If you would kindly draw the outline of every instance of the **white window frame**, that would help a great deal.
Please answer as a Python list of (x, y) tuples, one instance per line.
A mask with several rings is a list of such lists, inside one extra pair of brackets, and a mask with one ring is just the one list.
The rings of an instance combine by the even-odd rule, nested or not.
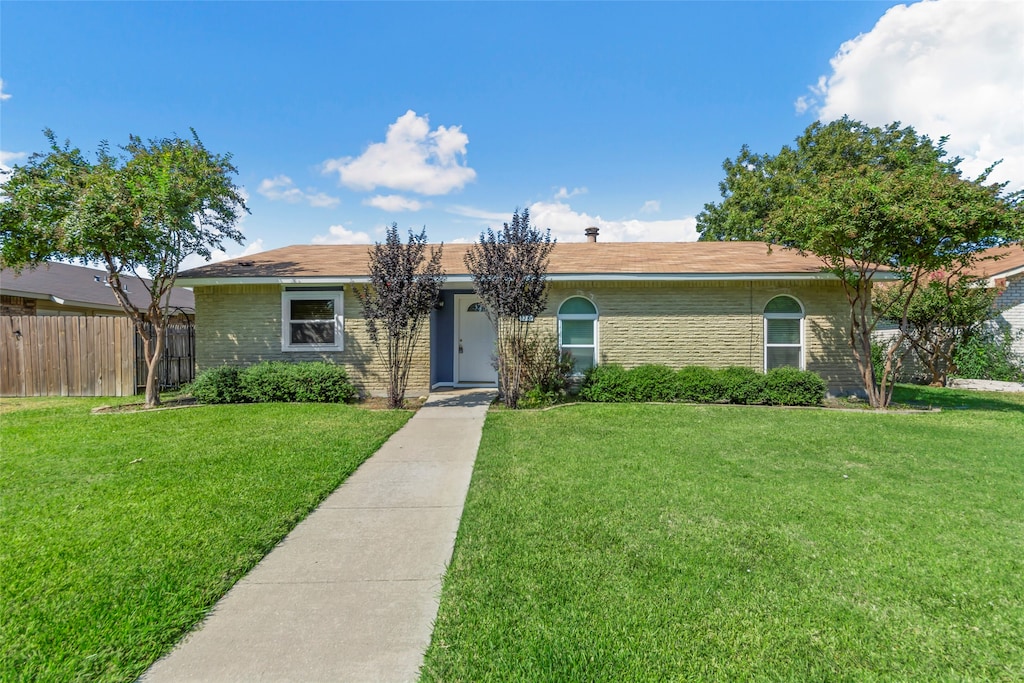
[[(763, 320), (763, 371), (768, 373), (768, 348), (799, 348), (799, 370), (806, 370), (805, 359), (805, 309), (800, 299), (788, 294), (781, 294), (771, 298), (765, 305), (765, 309), (774, 300), (781, 297), (786, 297), (796, 302), (800, 308), (800, 313), (767, 313), (762, 310)], [(768, 344), (768, 322), (773, 319), (794, 319), (799, 320), (799, 344)]]
[[(281, 340), (283, 352), (322, 351), (342, 351), (344, 347), (343, 337), (344, 331), (344, 293), (340, 290), (321, 291), (309, 290), (289, 291), (282, 291), (281, 308)], [(291, 302), (297, 300), (322, 300), (329, 299), (334, 301), (335, 344), (322, 344), (312, 343), (308, 344), (290, 343), (291, 332), (290, 306)], [(328, 322), (324, 321), (302, 321), (305, 322)]]
[[(558, 330), (558, 342), (560, 352), (566, 350), (570, 351), (575, 348), (588, 349), (593, 348), (593, 363), (595, 367), (598, 363), (599, 354), (599, 309), (594, 301), (584, 296), (576, 295), (565, 299), (559, 305), (557, 314)], [(593, 324), (593, 344), (562, 344), (562, 324), (563, 320), (590, 320)], [(585, 300), (595, 308), (595, 314), (562, 314), (561, 309), (566, 303), (576, 298)], [(572, 373), (576, 376), (582, 376), (582, 373)]]

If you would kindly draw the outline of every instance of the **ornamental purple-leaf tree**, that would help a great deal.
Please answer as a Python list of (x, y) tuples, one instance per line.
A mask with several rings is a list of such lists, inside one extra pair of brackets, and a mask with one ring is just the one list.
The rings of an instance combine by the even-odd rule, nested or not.
[(399, 236), (397, 223), (387, 229), (384, 243), (377, 243), (369, 252), (370, 283), (355, 291), (361, 304), (369, 336), (376, 349), (377, 357), (386, 369), (388, 377), (387, 392), (389, 408), (402, 408), (414, 352), (421, 333), (427, 322), (445, 279), (441, 264), (443, 245), (428, 250), (425, 228), (418, 235), (409, 230), (408, 240), (404, 245)]
[[(947, 158), (943, 138), (936, 144), (931, 139), (897, 123), (875, 128), (845, 117), (829, 123), (815, 122), (797, 139), (795, 147), (784, 146), (776, 156), (752, 154), (745, 146), (735, 162), (725, 161), (726, 178), (720, 185), (723, 202), (707, 205), (697, 218), (702, 240), (753, 239), (814, 254), (820, 259), (823, 271), (835, 274), (842, 284), (850, 309), (849, 340), (868, 399), (873, 407), (885, 408), (891, 399), (893, 373), (904, 338), (911, 302), (928, 272), (959, 272), (968, 268), (987, 247), (1024, 240), (1024, 216), (1021, 205), (1022, 193), (1006, 193), (1006, 183), (986, 183), (991, 167), (975, 180), (962, 177), (959, 158)], [(871, 356), (872, 334), (881, 318), (900, 320), (900, 331), (885, 347), (882, 377), (876, 379)], [(898, 277), (901, 292), (892, 300), (902, 310), (873, 311), (871, 296), (873, 283), (887, 272)]]
[[(169, 297), (183, 259), (194, 254), (209, 260), (213, 250), (222, 248), (225, 239), (241, 243), (244, 237), (235, 224), (247, 209), (241, 190), (232, 182), (237, 170), (231, 163), (231, 155), (217, 155), (206, 149), (193, 129), (191, 139), (175, 137), (144, 141), (135, 135), (116, 153), (103, 141), (93, 161), (67, 142), (60, 146), (51, 130), (45, 131), (50, 151), (32, 155), (24, 166), (15, 166), (0, 192), (0, 257), (5, 265), (14, 269), (33, 268), (52, 258), (104, 265), (113, 294), (143, 340), (146, 367), (146, 407), (160, 405), (157, 367), (164, 347), (169, 315)], [(149, 303), (143, 308), (129, 300), (122, 277), (135, 274), (148, 290)]]
[(523, 384), (523, 368), (527, 353), (531, 322), (545, 309), (547, 302), (547, 273), (549, 256), (554, 244), (549, 230), (542, 231), (530, 225), (528, 209), (513, 213), (512, 223), (505, 223), (502, 230), (496, 232), (488, 228), (465, 256), (465, 263), (473, 279), (475, 292), (482, 299), (488, 318), (496, 330), (496, 353), (500, 395), (505, 405), (511, 408), (517, 407)]

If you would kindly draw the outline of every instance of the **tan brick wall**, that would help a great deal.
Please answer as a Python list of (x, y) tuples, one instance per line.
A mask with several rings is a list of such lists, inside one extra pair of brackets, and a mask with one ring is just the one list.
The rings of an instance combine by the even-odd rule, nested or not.
[[(839, 284), (826, 281), (788, 282), (783, 281), (690, 283), (609, 283), (589, 281), (551, 284), (548, 310), (537, 320), (539, 330), (556, 331), (555, 313), (564, 299), (581, 294), (594, 301), (599, 311), (598, 352), (601, 363), (618, 363), (626, 367), (656, 362), (678, 368), (689, 365), (720, 367), (736, 365), (763, 370), (763, 308), (770, 299), (782, 293), (796, 297), (805, 307), (806, 367), (826, 378), (832, 394), (845, 394), (861, 390), (856, 365), (847, 340), (848, 306)], [(331, 360), (345, 366), (362, 392), (380, 396), (385, 392), (382, 370), (366, 331), (356, 298), (348, 286), (344, 295), (344, 351), (336, 353), (281, 352), (281, 288), (275, 285), (234, 285), (195, 288), (196, 302), (197, 366), (201, 370), (223, 364), (246, 365), (264, 360)], [(421, 395), (430, 389), (429, 329), (423, 330), (409, 384), (409, 395)]]
[[(196, 344), (198, 371), (226, 364), (243, 366), (266, 360), (300, 361), (329, 360), (346, 367), (351, 379), (364, 394), (382, 395), (386, 393), (385, 374), (367, 333), (359, 304), (349, 285), (344, 291), (344, 350), (340, 352), (286, 352), (281, 350), (281, 300), (282, 288), (276, 285), (232, 285), (212, 287), (206, 286), (194, 288), (196, 300)], [(425, 395), (429, 389), (430, 364), (429, 351), (429, 324), (422, 331), (410, 374), (407, 396)]]
[(791, 282), (779, 281), (750, 282), (671, 283), (641, 282), (633, 284), (592, 282), (555, 283), (550, 290), (546, 329), (554, 330), (554, 315), (563, 300), (579, 294), (593, 300), (599, 311), (598, 356), (601, 363), (618, 363), (628, 368), (647, 363), (658, 363), (677, 368), (689, 365), (701, 365), (715, 368), (736, 365), (762, 370), (764, 359), (762, 310), (773, 296), (787, 294), (798, 299), (805, 308), (806, 368), (826, 378), (832, 394), (845, 394), (862, 389), (854, 358), (847, 341), (849, 309), (839, 283), (824, 281)]

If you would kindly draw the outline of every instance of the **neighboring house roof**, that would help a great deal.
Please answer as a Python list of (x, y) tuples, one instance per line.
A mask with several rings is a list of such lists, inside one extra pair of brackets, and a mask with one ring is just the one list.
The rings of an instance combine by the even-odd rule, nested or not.
[[(107, 271), (56, 262), (49, 262), (34, 269), (25, 268), (19, 275), (7, 268), (0, 270), (0, 290), (4, 295), (35, 299), (47, 299), (62, 306), (99, 309), (121, 312), (122, 310), (107, 282)], [(150, 303), (150, 296), (143, 283), (133, 276), (126, 276), (121, 279), (126, 283), (130, 302), (143, 309)], [(190, 314), (194, 311), (194, 296), (191, 291), (177, 286), (172, 291), (170, 297), (171, 309), (179, 308)]]
[[(549, 260), (549, 278), (554, 280), (593, 279), (623, 280), (628, 279), (808, 279), (834, 276), (822, 272), (822, 263), (817, 257), (778, 247), (770, 250), (764, 242), (700, 242), (644, 243), (634, 242), (556, 243)], [(369, 245), (298, 245), (263, 252), (237, 259), (209, 264), (185, 271), (180, 276), (182, 282), (191, 285), (273, 282), (296, 283), (332, 280), (366, 281), (368, 274)], [(450, 282), (470, 281), (463, 257), (473, 244), (446, 244), (443, 248), (442, 266)]]
[(1024, 244), (1016, 244), (1011, 246), (995, 247), (981, 252), (981, 259), (967, 273), (976, 277), (988, 279), (990, 285), (994, 285), (997, 279), (1004, 279), (1024, 273)]

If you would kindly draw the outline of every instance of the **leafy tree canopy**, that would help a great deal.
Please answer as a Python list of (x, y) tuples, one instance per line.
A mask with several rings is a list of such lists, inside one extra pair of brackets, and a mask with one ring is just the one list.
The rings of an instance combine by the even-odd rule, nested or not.
[(961, 159), (947, 157), (944, 137), (937, 142), (897, 123), (875, 128), (845, 117), (829, 123), (815, 122), (797, 139), (795, 147), (785, 146), (776, 155), (756, 154), (744, 145), (736, 159), (724, 161), (725, 178), (720, 184), (722, 202), (707, 204), (697, 218), (702, 240), (759, 240), (816, 254), (826, 269), (841, 278), (851, 309), (851, 342), (871, 403), (882, 408), (889, 400), (884, 373), (880, 388), (876, 385), (870, 362), (870, 337), (875, 325), (870, 302), (871, 283), (883, 269), (900, 276), (913, 292), (925, 273), (941, 270), (958, 272), (976, 260), (981, 249), (1024, 238), (1020, 192), (1006, 193), (1006, 183), (986, 183), (991, 167), (975, 180), (964, 178), (959, 168)]
[[(24, 166), (15, 166), (7, 182), (0, 189), (0, 259), (10, 268), (34, 267), (49, 259), (74, 260), (105, 265), (114, 295), (143, 338), (148, 369), (146, 404), (159, 404), (156, 370), (168, 318), (168, 298), (183, 258), (193, 254), (209, 259), (213, 250), (222, 248), (224, 240), (243, 241), (235, 222), (247, 210), (241, 191), (231, 179), (237, 172), (229, 156), (208, 152), (194, 131), (190, 139), (175, 137), (144, 141), (135, 135), (115, 154), (106, 142), (101, 143), (93, 161), (68, 143), (59, 144), (52, 130), (45, 131), (50, 151), (32, 155)], [(149, 280), (150, 304), (143, 310), (129, 300), (119, 277), (127, 272)]]

